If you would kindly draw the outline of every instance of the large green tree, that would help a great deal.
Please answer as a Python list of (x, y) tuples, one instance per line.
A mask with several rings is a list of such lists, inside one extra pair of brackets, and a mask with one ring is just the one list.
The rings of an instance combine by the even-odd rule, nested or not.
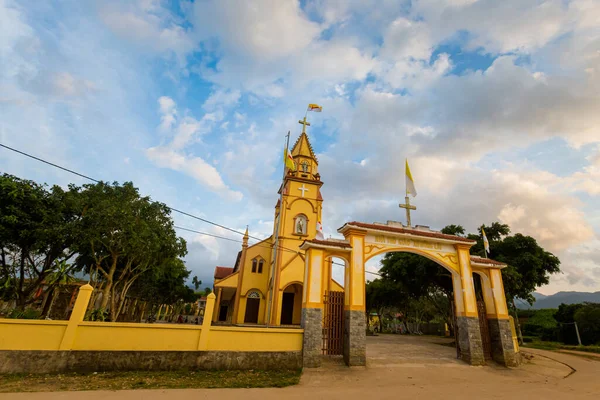
[(80, 236), (82, 211), (80, 202), (79, 189), (71, 185), (66, 191), (58, 186), (48, 187), (4, 173), (0, 178), (0, 288), (2, 297), (16, 300), (16, 308), (23, 309), (36, 300), (44, 286), (49, 286), (49, 290), (54, 290), (56, 279), (49, 279), (59, 266), (66, 266), (61, 272), (69, 274), (76, 270), (78, 266), (63, 264), (75, 254), (74, 244)]
[(185, 255), (187, 251), (185, 241), (177, 237), (170, 214), (170, 210), (165, 204), (151, 201), (149, 197), (142, 197), (130, 181), (121, 185), (116, 182), (112, 184), (101, 182), (96, 184), (85, 185), (82, 193), (84, 209), (82, 221), (82, 235), (77, 246), (78, 256), (77, 261), (92, 277), (97, 287), (101, 287), (102, 297), (100, 309), (110, 309), (110, 317), (114, 322), (120, 313), (127, 293), (136, 280), (143, 274), (155, 268), (163, 268), (174, 260)]

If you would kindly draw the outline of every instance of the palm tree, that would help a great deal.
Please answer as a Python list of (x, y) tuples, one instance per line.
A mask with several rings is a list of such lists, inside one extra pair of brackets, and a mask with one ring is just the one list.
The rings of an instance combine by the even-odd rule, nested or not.
[(50, 303), (48, 307), (46, 312), (44, 313), (44, 317), (49, 316), (51, 313), (55, 298), (56, 298), (55, 293), (54, 293), (57, 287), (60, 289), (76, 281), (76, 278), (70, 275), (72, 265), (66, 263), (66, 259), (62, 261), (56, 261), (54, 271), (48, 275), (47, 279), (47, 283), (49, 287), (48, 291), (48, 295), (50, 299)]
[(202, 282), (203, 281), (199, 280), (197, 276), (194, 276), (192, 280), (193, 285), (194, 283), (195, 290), (199, 290), (197, 289), (201, 286)]

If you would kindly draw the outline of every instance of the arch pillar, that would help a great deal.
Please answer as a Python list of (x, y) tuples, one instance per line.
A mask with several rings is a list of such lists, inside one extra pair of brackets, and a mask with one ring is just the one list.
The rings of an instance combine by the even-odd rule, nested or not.
[(466, 362), (472, 365), (485, 365), (485, 361), (475, 293), (469, 249), (470, 246), (460, 245), (454, 245), (457, 252), (460, 276), (453, 274), (453, 289), (456, 307), (458, 342), (461, 354), (461, 358)]
[(494, 305), (494, 311), (491, 315), (488, 311), (488, 323), (492, 348), (492, 356), (495, 361), (509, 367), (514, 367), (519, 365), (521, 361), (519, 352), (515, 347), (513, 340), (511, 327), (500, 268), (490, 268), (486, 271), (489, 278), (484, 280), (490, 285), (489, 289)]
[(348, 241), (352, 249), (350, 256), (349, 262), (345, 270), (344, 332), (343, 352), (345, 363), (349, 366), (362, 366), (366, 365), (366, 319), (365, 312), (366, 308), (365, 289), (365, 269), (364, 262), (365, 258), (364, 247), (366, 232), (359, 230), (350, 229), (344, 232), (345, 239)]
[(303, 341), (303, 367), (319, 367), (321, 364), (323, 328), (323, 291), (325, 288), (323, 286), (325, 271), (325, 251), (317, 248), (306, 248), (304, 284), (303, 293), (302, 304), (301, 325), (304, 330)]

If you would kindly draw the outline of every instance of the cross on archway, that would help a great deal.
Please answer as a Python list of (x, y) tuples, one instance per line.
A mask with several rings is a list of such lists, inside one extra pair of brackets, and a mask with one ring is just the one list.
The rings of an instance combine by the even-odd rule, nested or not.
[(405, 199), (406, 204), (399, 204), (399, 208), (403, 208), (406, 210), (407, 222), (407, 226), (411, 228), (411, 218), (410, 211), (412, 210), (416, 210), (416, 206), (410, 204), (410, 200), (408, 196), (406, 196)]

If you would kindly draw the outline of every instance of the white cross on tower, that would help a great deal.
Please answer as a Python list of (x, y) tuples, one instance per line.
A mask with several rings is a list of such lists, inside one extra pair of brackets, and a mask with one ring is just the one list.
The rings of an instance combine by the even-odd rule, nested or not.
[(304, 183), (300, 188), (297, 189), (301, 191), (302, 191), (302, 197), (305, 197), (305, 192), (308, 191), (309, 191), (309, 189), (305, 187)]

